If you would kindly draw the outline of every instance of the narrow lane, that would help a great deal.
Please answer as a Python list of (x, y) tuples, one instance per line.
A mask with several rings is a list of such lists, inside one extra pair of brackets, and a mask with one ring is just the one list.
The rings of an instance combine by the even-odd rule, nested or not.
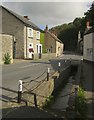
[[(4, 102), (9, 101), (10, 101), (12, 97), (13, 98), (17, 97), (18, 85), (18, 80), (23, 80), (23, 82), (32, 80), (36, 78), (41, 75), (44, 75), (43, 76), (38, 79), (38, 81), (43, 80), (47, 74), (46, 73), (44, 74), (43, 73), (46, 71), (47, 73), (47, 69), (49, 66), (52, 70), (52, 66), (54, 70), (51, 71), (51, 72), (55, 70), (55, 72), (58, 68), (58, 62), (61, 62), (61, 66), (63, 69), (66, 65), (66, 63), (64, 67), (64, 62), (69, 61), (70, 61), (70, 58), (75, 59), (77, 60), (77, 59), (81, 59), (81, 57), (79, 58), (79, 56), (72, 55), (71, 54), (68, 58), (68, 55), (62, 55), (61, 58), (51, 59), (49, 63), (49, 61), (31, 61), (19, 63), (8, 65), (3, 65), (2, 70), (2, 86), (0, 86), (0, 89), (3, 89), (2, 93), (2, 97), (1, 95), (0, 99), (4, 101)], [(31, 87), (38, 83), (36, 82), (32, 82), (32, 84), (28, 85)], [(74, 58), (72, 57), (74, 56)], [(27, 87), (28, 89), (28, 86)]]
[[(39, 81), (44, 79), (46, 75), (47, 68), (52, 66), (50, 64), (49, 62), (38, 62), (40, 63), (36, 62), (30, 62), (26, 63), (28, 62), (24, 63), (16, 64), (12, 65), (14, 64), (10, 65), (3, 65), (2, 70), (2, 86), (0, 86), (0, 89), (2, 89), (2, 98), (0, 98), (1, 99), (4, 101), (7, 101), (11, 99), (11, 98), (15, 98), (17, 96), (18, 86), (18, 80), (23, 80), (25, 83), (25, 81), (29, 81), (34, 79), (41, 75), (43, 75), (37, 80)], [(37, 84), (36, 82), (32, 82), (32, 86), (31, 87), (35, 85), (36, 84)], [(42, 73), (46, 72), (45, 73), (45, 74)]]

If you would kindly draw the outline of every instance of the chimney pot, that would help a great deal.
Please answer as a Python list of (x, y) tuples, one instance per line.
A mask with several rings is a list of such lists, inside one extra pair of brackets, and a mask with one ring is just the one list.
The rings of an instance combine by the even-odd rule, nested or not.
[(31, 20), (27, 17), (29, 16), (24, 16), (24, 18), (26, 18), (27, 20)]
[(46, 31), (48, 31), (48, 25), (46, 25)]

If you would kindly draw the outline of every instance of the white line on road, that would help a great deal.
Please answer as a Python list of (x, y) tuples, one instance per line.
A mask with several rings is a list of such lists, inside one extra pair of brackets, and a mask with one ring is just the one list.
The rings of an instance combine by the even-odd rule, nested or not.
[(34, 66), (41, 64), (39, 63), (35, 63), (37, 64), (33, 64), (20, 67), (20, 68), (24, 68)]

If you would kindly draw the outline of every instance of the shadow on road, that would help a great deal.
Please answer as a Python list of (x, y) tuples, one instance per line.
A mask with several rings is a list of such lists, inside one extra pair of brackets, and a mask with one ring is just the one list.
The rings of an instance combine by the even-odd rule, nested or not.
[(50, 112), (49, 114), (48, 112), (38, 108), (27, 106), (21, 106), (21, 107), (7, 108), (2, 110), (2, 118), (55, 118), (54, 115), (53, 116)]
[[(0, 100), (4, 102), (14, 101), (12, 100), (17, 98), (13, 98), (9, 96), (3, 95), (3, 91), (1, 97), (0, 95)], [(17, 95), (18, 92), (8, 88), (2, 87), (0, 87), (0, 89), (14, 93), (16, 93)]]
[(0, 87), (0, 89), (8, 91), (15, 93), (17, 93), (17, 91), (7, 88), (3, 87)]
[(29, 63), (34, 63), (45, 64), (51, 64), (49, 62), (41, 61), (33, 61)]

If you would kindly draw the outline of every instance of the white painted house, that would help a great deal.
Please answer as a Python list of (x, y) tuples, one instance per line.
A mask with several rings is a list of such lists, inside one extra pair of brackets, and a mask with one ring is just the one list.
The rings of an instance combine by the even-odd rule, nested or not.
[[(4, 44), (1, 45), (5, 45), (2, 47), (6, 49), (7, 44), (11, 45), (10, 50), (4, 51), (2, 51), (3, 55), (8, 51), (11, 56), (11, 58), (16, 59), (14, 58), (23, 59), (32, 59), (33, 55), (35, 59), (37, 56), (38, 58), (39, 54), (42, 54), (42, 44), (40, 44), (40, 35), (41, 29), (29, 20), (28, 16), (22, 16), (17, 13), (13, 12), (15, 11), (10, 10), (7, 8), (3, 6), (0, 6), (0, 10), (2, 13), (2, 28), (1, 35), (3, 35), (4, 37), (4, 39), (2, 40)], [(12, 42), (11, 44), (7, 43), (10, 42), (10, 38), (9, 41), (7, 37), (8, 36), (11, 35), (12, 37)], [(4, 42), (4, 41), (8, 41), (8, 42)], [(12, 53), (9, 52), (12, 51)], [(5, 36), (6, 35), (6, 38)]]
[(83, 55), (83, 59), (91, 62), (94, 62), (94, 26), (92, 27), (91, 27), (87, 29), (86, 30), (84, 36), (84, 44)]

